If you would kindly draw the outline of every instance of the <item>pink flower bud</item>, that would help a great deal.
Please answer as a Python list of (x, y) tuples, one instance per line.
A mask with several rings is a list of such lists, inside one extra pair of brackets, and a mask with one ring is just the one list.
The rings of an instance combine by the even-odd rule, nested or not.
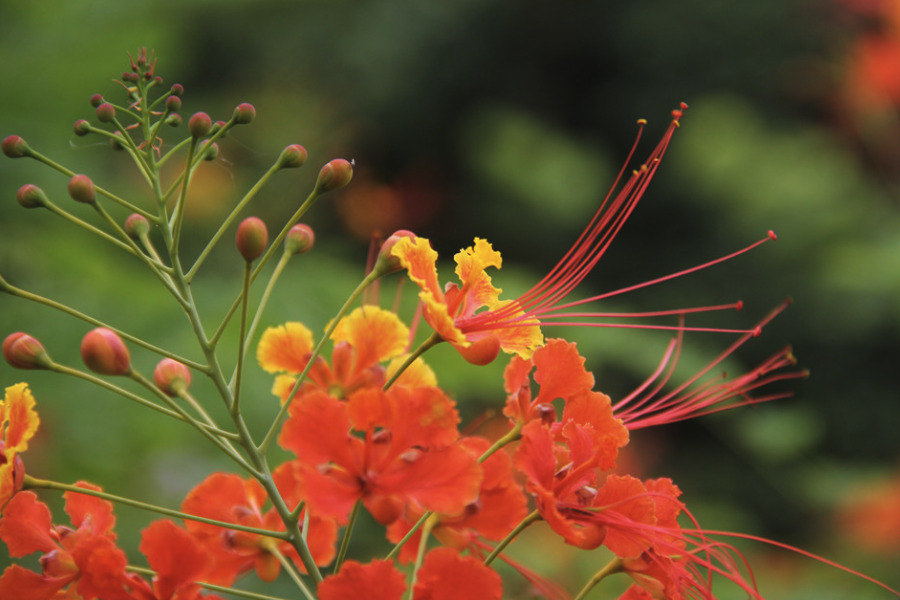
[(130, 360), (130, 353), (121, 338), (114, 332), (105, 328), (97, 328), (88, 333), (83, 339), (81, 345), (81, 357), (86, 366), (91, 370), (97, 373), (107, 375), (126, 375), (131, 371)]
[(124, 224), (124, 229), (127, 235), (134, 239), (139, 239), (149, 233), (150, 226), (148, 220), (143, 216), (137, 213), (134, 213), (127, 218)]
[(406, 238), (414, 239), (417, 237), (413, 232), (406, 230), (398, 230), (387, 239), (380, 248), (376, 262), (373, 271), (376, 271), (381, 276), (398, 271), (402, 269), (402, 265), (398, 257), (393, 256), (392, 251), (394, 247), (401, 239)]
[(91, 132), (90, 124), (87, 120), (81, 119), (76, 121), (73, 127), (74, 132), (77, 136), (81, 137), (87, 135)]
[(97, 106), (96, 111), (97, 120), (103, 123), (110, 123), (115, 119), (116, 111), (112, 105), (104, 102)]
[(308, 152), (302, 145), (294, 144), (286, 147), (282, 152), (278, 160), (278, 164), (280, 168), (298, 168), (303, 166), (308, 157)]
[(191, 136), (196, 139), (206, 136), (209, 132), (212, 126), (212, 121), (208, 114), (204, 112), (195, 113), (190, 119), (188, 126)]
[(199, 152), (203, 155), (203, 160), (207, 161), (211, 161), (215, 160), (218, 156), (219, 152), (219, 147), (217, 143), (212, 143), (211, 145), (208, 141), (204, 141)]
[(254, 106), (248, 103), (242, 103), (236, 107), (232, 118), (235, 124), (249, 124), (256, 118), (256, 110)]
[(90, 97), (90, 103), (92, 107), (97, 108), (104, 103), (104, 97), (100, 94), (95, 94)]
[(284, 244), (285, 252), (289, 254), (297, 254), (304, 253), (312, 249), (315, 239), (314, 231), (311, 227), (305, 224), (296, 224), (287, 233)]
[(29, 148), (25, 141), (20, 137), (15, 135), (11, 135), (2, 140), (2, 148), (3, 154), (10, 158), (20, 158), (29, 154)]
[(70, 180), (68, 184), (68, 192), (71, 198), (79, 202), (89, 204), (95, 203), (96, 199), (95, 187), (91, 179), (85, 175), (75, 175)]
[(17, 193), (17, 199), (20, 205), (25, 208), (33, 208), (46, 206), (48, 200), (42, 189), (32, 184), (27, 184), (21, 187), (20, 187)]
[(171, 95), (179, 97), (183, 95), (184, 91), (183, 85), (179, 84), (174, 84), (171, 89)]
[(174, 113), (165, 118), (165, 123), (173, 127), (177, 127), (181, 125), (182, 121), (182, 116), (176, 113)]
[(262, 220), (256, 217), (248, 217), (242, 221), (238, 227), (236, 237), (236, 244), (240, 253), (247, 262), (251, 262), (263, 254), (268, 243), (268, 234), (266, 226)]
[(52, 363), (43, 346), (36, 339), (21, 332), (16, 332), (6, 337), (2, 345), (2, 352), (5, 360), (13, 367), (23, 369), (44, 369), (49, 367)]
[(316, 188), (321, 192), (325, 192), (337, 190), (347, 185), (352, 178), (353, 172), (353, 166), (349, 161), (342, 159), (334, 159), (321, 168), (317, 181)]
[(165, 103), (166, 111), (171, 113), (177, 111), (181, 108), (182, 104), (180, 97), (172, 95), (167, 98)]
[(159, 362), (154, 371), (153, 378), (154, 382), (159, 389), (170, 396), (176, 396), (182, 391), (187, 389), (191, 383), (191, 374), (189, 369), (181, 363), (169, 358), (165, 358)]

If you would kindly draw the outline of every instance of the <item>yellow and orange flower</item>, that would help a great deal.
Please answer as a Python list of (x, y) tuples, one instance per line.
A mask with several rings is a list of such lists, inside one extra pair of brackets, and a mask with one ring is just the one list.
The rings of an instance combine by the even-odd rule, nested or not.
[(26, 383), (20, 383), (5, 389), (5, 399), (0, 402), (0, 459), (0, 513), (9, 500), (22, 485), (23, 469), (21, 459), (17, 456), (27, 449), (29, 440), (34, 436), (39, 424), (39, 417), (34, 409), (35, 401)]

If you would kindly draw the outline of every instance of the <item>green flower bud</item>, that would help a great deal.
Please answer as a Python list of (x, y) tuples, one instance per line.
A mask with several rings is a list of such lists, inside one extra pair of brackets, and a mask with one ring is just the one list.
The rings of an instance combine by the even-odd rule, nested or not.
[(15, 135), (11, 135), (2, 140), (2, 150), (5, 155), (10, 158), (19, 158), (29, 155), (29, 151), (30, 149), (25, 141), (20, 137)]
[(81, 119), (76, 121), (73, 127), (74, 132), (77, 136), (82, 137), (89, 134), (91, 132), (91, 128), (90, 124), (87, 120)]
[(241, 222), (238, 227), (236, 237), (236, 244), (240, 253), (247, 262), (251, 262), (263, 254), (268, 243), (268, 233), (265, 223), (260, 219), (256, 217), (248, 217)]
[(212, 126), (212, 121), (208, 114), (204, 112), (195, 113), (190, 119), (188, 126), (191, 136), (196, 139), (202, 138), (208, 134)]
[(237, 106), (233, 114), (233, 120), (235, 124), (249, 124), (256, 118), (256, 110), (254, 106), (248, 103), (242, 103)]
[(96, 200), (95, 188), (91, 179), (85, 175), (76, 175), (69, 180), (67, 189), (71, 198), (79, 202), (87, 204), (94, 204)]
[(97, 119), (102, 123), (108, 123), (112, 122), (115, 118), (116, 114), (116, 110), (111, 104), (107, 103), (102, 103), (97, 107), (96, 112)]
[(302, 145), (294, 144), (286, 147), (282, 152), (278, 160), (278, 164), (280, 168), (298, 168), (303, 166), (308, 157), (308, 152)]
[(130, 354), (124, 343), (116, 333), (106, 328), (97, 328), (88, 333), (83, 339), (81, 345), (81, 356), (84, 363), (90, 370), (103, 375), (126, 375), (131, 371)]
[(204, 141), (199, 152), (203, 155), (203, 160), (208, 161), (214, 161), (218, 157), (219, 151), (219, 147), (217, 143), (209, 143), (208, 141)]
[(177, 111), (181, 108), (182, 104), (180, 97), (171, 95), (166, 99), (165, 105), (166, 107), (166, 111), (171, 113)]
[(353, 172), (353, 166), (349, 161), (342, 159), (334, 159), (321, 168), (316, 184), (316, 189), (321, 193), (337, 190), (347, 185), (352, 178)]
[(52, 363), (43, 346), (36, 339), (21, 332), (17, 332), (7, 336), (2, 345), (2, 351), (4, 358), (11, 366), (21, 369), (44, 369), (49, 367)]
[(137, 213), (134, 213), (127, 218), (124, 224), (124, 229), (127, 235), (132, 238), (137, 240), (149, 234), (150, 226), (148, 220), (143, 216)]
[(183, 85), (179, 84), (174, 84), (171, 89), (171, 95), (179, 97), (183, 95), (184, 91)]
[(295, 224), (288, 232), (285, 238), (284, 244), (285, 252), (289, 254), (297, 254), (304, 253), (312, 249), (315, 239), (314, 231), (311, 227), (305, 224)]
[(48, 200), (42, 189), (35, 185), (31, 184), (26, 184), (19, 188), (17, 195), (17, 199), (20, 205), (25, 208), (33, 208), (47, 206)]
[(93, 94), (90, 99), (90, 103), (92, 107), (97, 108), (104, 103), (104, 97), (100, 94)]
[(182, 119), (181, 115), (176, 113), (172, 113), (165, 119), (165, 123), (173, 127), (177, 127), (181, 125)]

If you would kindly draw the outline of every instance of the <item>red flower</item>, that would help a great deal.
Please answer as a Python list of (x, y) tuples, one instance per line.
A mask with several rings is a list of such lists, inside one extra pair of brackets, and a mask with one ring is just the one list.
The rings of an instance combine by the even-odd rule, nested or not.
[[(475, 458), (463, 447), (456, 445), (458, 416), (452, 401), (437, 387), (409, 388), (394, 386), (387, 393), (373, 387), (359, 390), (343, 402), (318, 391), (297, 399), (290, 407), (290, 415), (281, 432), (278, 443), (295, 452), (299, 459), (296, 464), (302, 497), (307, 501), (312, 514), (345, 519), (356, 501), (360, 500), (379, 522), (386, 524), (396, 519), (406, 502), (414, 502), (426, 510), (450, 514), (459, 513), (476, 498), (481, 480), (481, 470)], [(363, 433), (362, 438), (353, 435), (353, 431)]]
[[(299, 569), (303, 572), (302, 562), (293, 547), (287, 542), (250, 533), (225, 529), (217, 526), (186, 519), (186, 528), (203, 544), (205, 551), (215, 558), (215, 564), (207, 579), (211, 583), (230, 586), (237, 575), (254, 567), (261, 580), (272, 582), (280, 573), (280, 563), (270, 550), (277, 549), (281, 553), (292, 558)], [(189, 492), (181, 507), (184, 512), (203, 517), (271, 531), (285, 531), (284, 525), (274, 508), (264, 513), (262, 509), (268, 498), (261, 485), (253, 479), (243, 479), (234, 474), (214, 473)], [(307, 540), (316, 563), (323, 566), (329, 564), (334, 558), (337, 526), (334, 520), (313, 515), (310, 519)], [(272, 473), (277, 485), (288, 505), (295, 505), (299, 500), (296, 494), (296, 483), (290, 466), (284, 465)]]
[(350, 560), (343, 564), (338, 574), (327, 577), (320, 585), (318, 589), (319, 600), (345, 600), (356, 598), (371, 600), (400, 600), (406, 588), (405, 580), (403, 574), (398, 571), (390, 561), (376, 560), (368, 564), (361, 564), (356, 561)]
[[(123, 585), (127, 560), (124, 554), (116, 545), (112, 528), (115, 522), (109, 502), (90, 496), (69, 492), (65, 494), (67, 512), (75, 529), (52, 525), (50, 510), (31, 492), (22, 492), (12, 497), (0, 522), (0, 537), (7, 545), (11, 557), (18, 558), (36, 552), (43, 552), (41, 563), (43, 574), (32, 572), (18, 565), (9, 566), (0, 578), (0, 597), (33, 600), (53, 599), (58, 592), (71, 585), (84, 600), (99, 598), (106, 600), (132, 600)], [(78, 487), (99, 490), (96, 486), (79, 481)]]

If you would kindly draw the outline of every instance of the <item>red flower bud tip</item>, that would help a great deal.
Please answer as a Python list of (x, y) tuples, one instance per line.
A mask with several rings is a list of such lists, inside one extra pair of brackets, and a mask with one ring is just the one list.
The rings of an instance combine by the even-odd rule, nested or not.
[(20, 187), (17, 193), (17, 199), (20, 205), (25, 208), (33, 208), (45, 206), (48, 202), (48, 200), (42, 189), (32, 184), (27, 184), (21, 187)]
[(2, 145), (3, 154), (10, 158), (20, 158), (29, 154), (29, 148), (26, 142), (21, 137), (14, 135), (10, 135), (3, 140)]
[(176, 113), (174, 113), (165, 118), (165, 123), (173, 127), (177, 127), (181, 125), (182, 121), (182, 116)]
[(90, 133), (91, 131), (90, 123), (86, 120), (82, 119), (75, 122), (73, 129), (75, 134), (80, 137), (84, 136)]
[(126, 375), (131, 371), (130, 360), (130, 353), (121, 338), (114, 332), (105, 328), (96, 328), (83, 337), (80, 349), (82, 360), (89, 369), (97, 373), (105, 375)]
[(153, 78), (153, 83), (158, 86), (163, 84), (163, 78), (159, 76), (157, 76)]
[(93, 204), (96, 199), (95, 188), (91, 179), (85, 175), (76, 175), (70, 179), (68, 186), (68, 192), (71, 198), (79, 202), (89, 204)]
[(171, 89), (171, 95), (179, 97), (183, 95), (184, 91), (183, 85), (179, 84), (174, 84)]
[(195, 113), (190, 119), (188, 126), (191, 136), (196, 139), (206, 136), (209, 132), (212, 126), (212, 121), (208, 114), (204, 112)]
[(159, 389), (170, 396), (176, 396), (182, 391), (187, 390), (191, 383), (191, 374), (189, 369), (181, 363), (169, 358), (165, 358), (159, 362), (154, 371), (153, 378), (154, 382)]
[(251, 262), (263, 254), (268, 243), (268, 234), (266, 226), (262, 220), (256, 217), (248, 217), (242, 221), (238, 227), (236, 237), (236, 244), (239, 252), (247, 262)]
[(13, 367), (23, 369), (41, 369), (48, 368), (52, 363), (44, 348), (36, 339), (21, 332), (17, 332), (7, 336), (2, 345), (2, 352), (5, 360)]
[[(109, 138), (109, 142), (112, 148), (117, 151), (123, 150), (124, 146), (122, 144), (118, 139), (114, 138)], [(121, 131), (117, 131), (113, 134), (120, 137)]]
[(381, 276), (398, 271), (402, 269), (402, 265), (398, 257), (393, 256), (392, 251), (395, 246), (401, 239), (406, 238), (414, 239), (418, 236), (412, 232), (407, 230), (398, 230), (387, 239), (382, 245), (379, 251), (373, 271), (376, 271)]
[(207, 161), (211, 161), (215, 160), (218, 156), (219, 152), (219, 147), (217, 143), (210, 144), (207, 140), (202, 145), (200, 151), (203, 155), (203, 160)]
[(137, 213), (134, 213), (127, 218), (124, 224), (124, 230), (132, 239), (139, 239), (149, 233), (150, 226), (148, 220), (143, 216)]
[(334, 159), (321, 168), (317, 181), (316, 188), (322, 193), (339, 189), (347, 185), (352, 178), (353, 172), (353, 166), (349, 161), (342, 159)]
[(305, 224), (295, 224), (289, 231), (286, 236), (284, 244), (285, 252), (289, 254), (297, 254), (304, 253), (312, 249), (315, 239), (314, 231), (311, 227)]
[(254, 106), (248, 103), (241, 103), (235, 109), (232, 118), (235, 124), (249, 124), (256, 118), (256, 110)]
[(294, 144), (286, 147), (282, 152), (278, 160), (278, 165), (282, 168), (298, 168), (304, 165), (308, 157), (308, 152), (302, 145)]
[(112, 122), (115, 118), (116, 114), (116, 110), (111, 104), (107, 103), (101, 103), (96, 109), (96, 115), (98, 120), (102, 123), (108, 123)]
[(92, 107), (97, 108), (104, 103), (104, 97), (100, 94), (93, 94), (90, 99), (90, 103)]
[(182, 104), (180, 97), (172, 95), (166, 99), (166, 111), (171, 113), (177, 111), (181, 108)]
[(777, 236), (773, 230), (769, 230), (767, 233), (768, 237), (772, 240), (774, 241), (777, 240)]

